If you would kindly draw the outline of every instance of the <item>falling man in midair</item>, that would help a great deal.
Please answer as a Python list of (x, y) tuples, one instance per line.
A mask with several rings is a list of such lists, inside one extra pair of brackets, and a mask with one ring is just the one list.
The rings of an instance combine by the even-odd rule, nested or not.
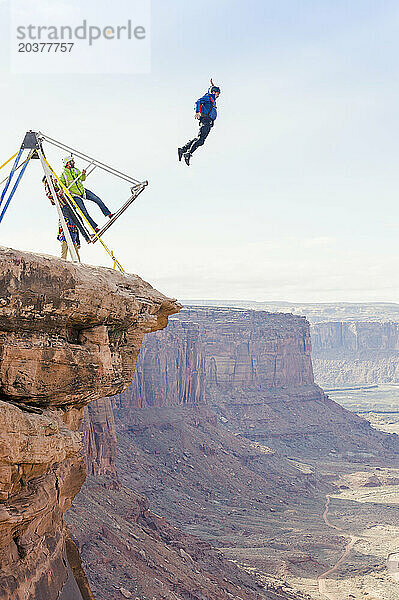
[(197, 137), (191, 140), (186, 144), (178, 149), (179, 162), (184, 155), (185, 164), (189, 165), (191, 157), (194, 152), (198, 147), (203, 145), (213, 126), (217, 115), (216, 100), (220, 94), (220, 88), (214, 85), (211, 78), (211, 86), (206, 94), (198, 100), (195, 105), (195, 118), (199, 120), (199, 133)]

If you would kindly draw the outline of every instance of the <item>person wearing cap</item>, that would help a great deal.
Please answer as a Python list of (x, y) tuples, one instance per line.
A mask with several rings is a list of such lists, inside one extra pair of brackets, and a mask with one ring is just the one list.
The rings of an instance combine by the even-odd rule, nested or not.
[(214, 85), (211, 79), (211, 86), (206, 94), (199, 99), (197, 101), (195, 105), (195, 118), (199, 120), (199, 133), (197, 137), (191, 140), (186, 144), (178, 149), (178, 155), (179, 161), (183, 158), (188, 166), (192, 155), (198, 147), (203, 145), (211, 130), (217, 117), (216, 99), (220, 96), (220, 88)]
[(89, 200), (98, 205), (104, 216), (112, 217), (113, 215), (103, 202), (98, 196), (88, 189), (84, 188), (82, 182), (86, 180), (86, 170), (84, 169), (81, 171), (75, 167), (74, 156), (69, 155), (63, 159), (64, 169), (60, 177), (60, 180), (68, 189), (80, 209), (94, 230), (98, 231), (98, 225), (89, 214), (84, 203), (84, 199)]

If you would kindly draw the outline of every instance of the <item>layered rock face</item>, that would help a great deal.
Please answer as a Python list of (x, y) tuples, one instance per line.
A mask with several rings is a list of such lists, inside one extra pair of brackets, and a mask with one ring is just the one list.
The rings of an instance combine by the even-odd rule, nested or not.
[(0, 366), (0, 397), (7, 401), (25, 402), (42, 406), (74, 406), (87, 404), (91, 400), (117, 393), (132, 380), (143, 334), (166, 326), (168, 314), (177, 310), (176, 304), (157, 293), (137, 276), (123, 276), (112, 270), (79, 265), (67, 265), (50, 258), (4, 249), (1, 255), (2, 278), (0, 284), (1, 301), (0, 326), (1, 361)]
[(203, 403), (205, 392), (205, 356), (202, 345), (200, 328), (196, 323), (188, 322), (182, 322), (172, 318), (169, 322), (167, 332), (160, 332), (155, 336), (151, 336), (149, 343), (143, 346), (136, 367), (135, 377), (132, 383), (122, 396), (114, 397), (114, 404), (117, 408), (120, 415), (124, 412), (136, 407), (165, 406), (175, 406), (187, 404), (196, 405)]
[(313, 385), (313, 377), (309, 325), (303, 317), (235, 309), (219, 309), (198, 308), (183, 310), (178, 317), (171, 319), (167, 331), (157, 333), (146, 340), (140, 353), (133, 382), (123, 394), (114, 398), (114, 405), (119, 412), (129, 408), (191, 404), (200, 405), (206, 403), (206, 387), (233, 390), (274, 388), (292, 386)]
[[(214, 544), (230, 559), (249, 565), (263, 573), (280, 573), (303, 568), (292, 565), (306, 564), (308, 576), (314, 577), (328, 568), (317, 561), (314, 549), (319, 544), (332, 548), (342, 543), (325, 531), (311, 541), (314, 523), (321, 522), (325, 503), (326, 485), (318, 475), (322, 470), (337, 469), (336, 464), (361, 463), (366, 459), (377, 465), (399, 454), (398, 438), (374, 430), (369, 423), (334, 402), (314, 383), (311, 360), (309, 324), (303, 317), (235, 309), (188, 308), (172, 319), (198, 332), (197, 353), (206, 367), (201, 376), (205, 379), (204, 394), (194, 406), (184, 403), (168, 408), (167, 389), (157, 405), (152, 393), (147, 397), (145, 388), (135, 383), (115, 400), (115, 412), (119, 447), (117, 458), (121, 482), (147, 496), (160, 514), (186, 531)], [(188, 361), (177, 360), (175, 339), (169, 344), (168, 330), (146, 337), (137, 365), (140, 371), (142, 359), (156, 357), (146, 367), (153, 381), (164, 387), (164, 372), (168, 365), (179, 365), (178, 380), (189, 383), (192, 376)], [(162, 355), (162, 371), (158, 358)]]
[(260, 389), (313, 384), (313, 377), (309, 326), (304, 317), (296, 317), (290, 314), (274, 314), (261, 311), (253, 311), (234, 309), (197, 309), (185, 309), (178, 321), (185, 323), (197, 323), (200, 328), (206, 367), (206, 382), (208, 386), (241, 390), (251, 388)]
[(392, 322), (353, 322), (349, 323), (337, 322), (313, 324), (311, 329), (313, 350), (313, 359), (316, 381), (322, 385), (331, 387), (336, 386), (389, 383), (399, 383), (399, 324)]
[[(0, 499), (0, 598), (6, 600), (48, 600), (93, 597), (81, 579), (78, 591), (66, 558), (63, 516), (85, 479), (85, 470), (81, 452), (81, 437), (78, 431), (83, 415), (83, 408), (89, 401), (120, 392), (130, 383), (144, 334), (165, 327), (169, 316), (179, 310), (179, 305), (156, 291), (137, 276), (120, 274), (112, 270), (73, 264), (50, 257), (0, 248)], [(103, 465), (112, 463), (112, 457), (100, 448), (101, 431), (107, 429), (112, 422), (111, 414), (97, 405), (97, 416), (91, 420), (88, 433), (93, 454), (101, 452)]]
[(40, 415), (26, 413), (6, 402), (0, 402), (0, 465), (2, 502), (0, 506), (0, 599), (30, 600), (46, 598), (56, 599), (68, 580), (68, 567), (65, 559), (64, 538), (62, 515), (69, 508), (85, 479), (85, 472), (80, 455), (81, 444), (79, 434), (65, 425), (62, 410), (45, 411)]
[[(117, 398), (115, 405), (120, 429), (129, 422), (129, 409), (134, 422), (137, 412), (135, 408), (149, 406), (167, 406), (169, 401), (168, 391), (163, 383), (169, 366), (178, 366), (177, 378), (189, 388), (193, 375), (187, 362), (178, 357), (176, 338), (182, 331), (195, 330), (197, 348), (196, 352), (205, 368), (201, 373), (203, 395), (196, 400), (198, 405), (207, 404), (213, 408), (223, 423), (235, 433), (283, 451), (317, 454), (321, 451), (346, 453), (377, 452), (384, 451), (390, 444), (390, 439), (374, 431), (367, 422), (330, 400), (314, 382), (311, 355), (311, 345), (309, 325), (305, 318), (288, 314), (275, 314), (252, 310), (194, 307), (182, 310), (174, 319), (186, 328), (175, 328), (173, 342), (169, 344), (169, 330), (147, 337), (138, 360), (138, 372), (144, 370), (144, 360), (152, 382), (149, 395), (136, 378), (126, 392)], [(158, 383), (163, 391), (160, 401), (155, 401), (152, 390)], [(161, 367), (158, 356), (163, 356)]]
[(117, 449), (117, 437), (116, 437), (114, 416), (110, 398), (104, 398), (99, 400), (93, 401), (86, 407), (81, 431), (83, 432), (84, 455), (88, 474), (96, 476), (106, 475), (112, 477), (116, 477), (116, 472), (115, 461)]
[(399, 352), (399, 323), (386, 323), (374, 322), (370, 323), (354, 322), (350, 323), (336, 322), (314, 324), (311, 329), (313, 353), (330, 352), (361, 352), (376, 351)]

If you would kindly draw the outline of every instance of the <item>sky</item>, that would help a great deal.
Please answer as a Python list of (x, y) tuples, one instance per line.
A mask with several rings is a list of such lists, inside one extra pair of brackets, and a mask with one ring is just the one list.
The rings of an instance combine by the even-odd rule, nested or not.
[[(151, 70), (143, 74), (10, 74), (9, 61), (10, 26), (7, 0), (0, 1), (0, 81), (2, 124), (0, 142), (0, 164), (17, 150), (27, 129), (40, 130), (150, 184), (148, 188), (103, 237), (127, 271), (138, 274), (162, 292), (175, 298), (307, 302), (399, 302), (398, 259), (399, 119), (399, 5), (396, 1), (332, 0), (221, 0), (215, 1), (151, 0)], [(30, 165), (0, 227), (0, 245), (59, 256), (57, 216), (43, 193), (39, 162)], [(193, 104), (208, 88), (210, 76), (223, 90), (218, 102), (218, 118), (205, 145), (196, 152), (189, 167), (177, 161), (177, 147), (196, 135)], [(129, 188), (97, 171), (86, 186), (103, 198), (113, 211), (127, 199)], [(98, 244), (81, 247), (83, 263), (113, 266)], [(114, 0), (115, 19), (129, 11), (130, 1)], [(60, 171), (62, 154), (48, 149), (48, 156)], [(97, 0), (95, 18), (109, 2)], [(91, 215), (101, 220), (96, 206), (86, 203)], [(70, 0), (67, 8), (73, 13), (78, 0)], [(87, 1), (88, 18), (92, 18), (91, 0)], [(38, 7), (46, 2), (35, 0)]]

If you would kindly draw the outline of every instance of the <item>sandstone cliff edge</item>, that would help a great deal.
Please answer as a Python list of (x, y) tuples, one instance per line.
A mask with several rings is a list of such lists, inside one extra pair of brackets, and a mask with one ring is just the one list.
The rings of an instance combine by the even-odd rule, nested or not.
[[(177, 302), (162, 295), (136, 275), (123, 275), (110, 269), (73, 264), (52, 257), (0, 248), (0, 577), (0, 600), (51, 600), (70, 597), (65, 590), (75, 585), (66, 555), (67, 535), (62, 517), (85, 480), (85, 470), (81, 452), (81, 436), (79, 432), (84, 406), (91, 401), (121, 392), (132, 380), (136, 361), (144, 334), (164, 328), (169, 316), (181, 309)], [(88, 589), (85, 597), (91, 597)]]

